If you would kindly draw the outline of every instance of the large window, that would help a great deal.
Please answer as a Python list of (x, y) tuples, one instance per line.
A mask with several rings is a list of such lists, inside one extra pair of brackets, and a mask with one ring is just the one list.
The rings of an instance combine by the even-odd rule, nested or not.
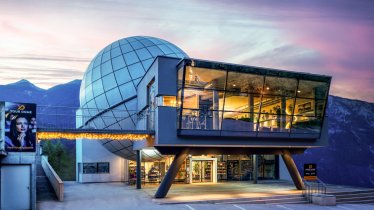
[(83, 163), (83, 174), (91, 174), (106, 173), (110, 173), (109, 166), (109, 162), (99, 162), (95, 163)]
[(293, 133), (300, 134), (319, 134), (322, 126), (322, 120), (324, 115), (329, 84), (329, 80), (322, 77), (320, 82), (318, 76), (311, 76), (294, 73), (262, 70), (255, 70), (247, 72), (240, 67), (238, 72), (229, 70), (213, 69), (196, 67), (188, 65), (178, 70), (178, 86), (177, 107), (179, 111), (178, 122), (180, 129), (217, 130), (236, 132), (271, 133), (282, 133), (288, 135)]
[(147, 103), (148, 107), (147, 120), (147, 129), (150, 130), (154, 130), (155, 122), (154, 123), (155, 117), (155, 110), (156, 106), (155, 89), (155, 83), (153, 79), (148, 85), (147, 88)]

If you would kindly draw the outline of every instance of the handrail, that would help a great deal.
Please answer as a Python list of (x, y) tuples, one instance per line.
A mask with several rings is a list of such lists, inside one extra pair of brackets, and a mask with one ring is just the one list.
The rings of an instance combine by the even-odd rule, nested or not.
[(48, 156), (41, 156), (41, 163), (42, 167), (52, 186), (54, 190), (59, 201), (63, 201), (64, 195), (64, 186), (63, 182), (57, 174), (49, 163), (48, 160)]
[(309, 203), (312, 203), (312, 195), (315, 194), (326, 194), (326, 186), (321, 180), (317, 178), (317, 180), (313, 181), (307, 181), (303, 179), (304, 185), (305, 186), (302, 191), (303, 196), (306, 197)]

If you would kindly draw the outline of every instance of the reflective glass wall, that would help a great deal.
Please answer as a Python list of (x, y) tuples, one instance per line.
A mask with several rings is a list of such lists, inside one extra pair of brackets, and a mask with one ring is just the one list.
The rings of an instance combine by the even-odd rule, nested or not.
[(178, 108), (180, 115), (178, 119), (179, 129), (207, 130), (217, 130), (231, 132), (247, 132), (255, 134), (268, 133), (280, 133), (289, 134), (293, 133), (306, 134), (319, 134), (321, 129), (330, 82), (331, 78), (322, 76), (320, 82), (318, 76), (309, 76), (314, 80), (308, 80), (308, 75), (302, 74), (279, 71), (276, 75), (274, 71), (260, 70), (249, 72), (242, 72), (223, 69), (200, 68), (200, 67), (185, 66), (179, 69), (178, 76)]

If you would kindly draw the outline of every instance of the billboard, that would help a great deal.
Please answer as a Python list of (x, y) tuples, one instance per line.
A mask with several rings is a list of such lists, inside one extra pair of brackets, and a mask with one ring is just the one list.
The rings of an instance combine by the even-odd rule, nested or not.
[(36, 146), (36, 104), (25, 103), (5, 102), (5, 150), (9, 152), (35, 152)]

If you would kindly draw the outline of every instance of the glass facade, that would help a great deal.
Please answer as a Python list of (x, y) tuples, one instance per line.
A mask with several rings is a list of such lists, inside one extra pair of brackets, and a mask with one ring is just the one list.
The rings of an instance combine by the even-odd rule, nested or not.
[[(223, 181), (244, 181), (253, 180), (254, 176), (253, 168), (253, 155), (208, 155), (204, 156), (190, 156), (185, 159), (174, 180), (174, 183), (206, 183), (213, 182), (213, 176), (216, 175), (218, 182)], [(158, 161), (150, 162), (142, 162), (141, 168), (142, 178), (142, 182), (149, 183), (160, 183), (164, 177), (173, 160), (173, 156), (166, 156), (165, 158)], [(258, 179), (263, 180), (268, 180), (279, 179), (279, 155), (257, 155), (258, 163), (257, 167), (258, 171)], [(136, 161), (129, 161), (129, 177), (130, 183), (135, 184), (136, 176)], [(205, 158), (209, 158), (206, 160), (202, 160)]]
[(266, 133), (282, 133), (287, 135), (298, 134), (320, 134), (331, 77), (282, 71), (213, 63), (202, 61), (186, 61), (187, 65), (178, 70), (178, 106), (179, 114), (178, 119), (179, 129), (200, 130), (218, 130), (228, 132), (249, 132), (255, 135)]

